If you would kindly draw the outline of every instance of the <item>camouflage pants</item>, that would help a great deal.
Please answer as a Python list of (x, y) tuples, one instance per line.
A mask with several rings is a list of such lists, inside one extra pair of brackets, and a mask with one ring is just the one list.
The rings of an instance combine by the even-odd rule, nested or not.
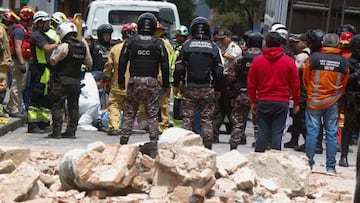
[(130, 77), (127, 88), (127, 94), (125, 98), (124, 117), (123, 126), (121, 134), (124, 137), (128, 137), (132, 134), (133, 124), (135, 118), (140, 104), (144, 104), (147, 120), (149, 126), (149, 130), (150, 138), (157, 138), (159, 133), (158, 130), (158, 120), (159, 104), (158, 100), (160, 95), (161, 88), (156, 78), (150, 77)]
[(230, 144), (237, 144), (237, 146), (240, 142), (240, 138), (246, 136), (245, 134), (246, 124), (250, 109), (250, 104), (249, 99), (246, 92), (245, 92), (238, 95), (233, 103), (233, 105), (231, 115), (231, 120), (233, 127), (231, 133)]
[(215, 106), (215, 93), (213, 88), (188, 88), (184, 87), (181, 89), (182, 95), (183, 93), (182, 108), (183, 126), (185, 129), (192, 130), (193, 126), (196, 108), (197, 106), (201, 106), (201, 125), (203, 133), (203, 140), (205, 141), (212, 142), (214, 134), (213, 131), (212, 124), (214, 116)]

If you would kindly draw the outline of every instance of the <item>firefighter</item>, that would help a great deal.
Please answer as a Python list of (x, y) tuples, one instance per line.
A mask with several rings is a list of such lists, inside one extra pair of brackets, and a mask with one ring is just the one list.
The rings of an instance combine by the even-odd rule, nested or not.
[[(169, 110), (170, 104), (170, 92), (162, 93), (159, 99), (159, 105), (160, 109), (159, 114), (159, 124), (158, 128), (161, 133), (166, 129), (169, 127), (170, 114)], [(159, 22), (157, 22), (157, 28), (155, 32), (155, 36), (158, 37), (163, 40), (163, 42), (167, 51), (168, 56), (170, 57), (172, 52), (173, 48), (168, 39), (166, 39), (166, 31), (162, 24)], [(159, 81), (161, 81), (161, 74), (159, 77)]]
[[(92, 63), (92, 59), (88, 48), (81, 40), (77, 39), (77, 29), (73, 22), (64, 22), (58, 26), (57, 31), (62, 42), (52, 54), (50, 58), (50, 64), (53, 66), (51, 82), (51, 90), (50, 94), (52, 102), (52, 106), (51, 110), (52, 116), (52, 125), (53, 129), (52, 133), (48, 135), (48, 138), (76, 138), (75, 134), (79, 117), (79, 103), (81, 72), (82, 63), (91, 68)], [(67, 100), (68, 120), (66, 131), (61, 135), (63, 116), (62, 112), (64, 107), (65, 99)]]
[(10, 45), (12, 57), (14, 61), (11, 71), (12, 80), (10, 89), (9, 100), (6, 109), (11, 117), (24, 117), (22, 106), (23, 94), (26, 84), (27, 75), (29, 63), (30, 58), (32, 57), (30, 49), (30, 39), (32, 30), (31, 29), (33, 23), (32, 19), (36, 11), (31, 7), (25, 5), (19, 12), (20, 19), (20, 23), (15, 23), (12, 27), (10, 34)]
[[(134, 23), (129, 23), (124, 25), (123, 26), (121, 32), (123, 41), (111, 48), (108, 58), (107, 62), (105, 64), (104, 69), (104, 73), (105, 79), (111, 81), (110, 92), (108, 101), (109, 121), (109, 128), (107, 131), (107, 135), (119, 135), (119, 120), (120, 112), (124, 109), (124, 105), (126, 93), (126, 89), (120, 89), (118, 85), (118, 68), (120, 53), (126, 39), (131, 37), (136, 34), (137, 30), (137, 25)], [(125, 83), (126, 85), (129, 77), (129, 73), (127, 69), (125, 75), (126, 81)]]
[(6, 92), (7, 86), (7, 76), (9, 69), (11, 61), (11, 53), (9, 45), (9, 41), (6, 29), (7, 29), (7, 26), (3, 23), (5, 20), (4, 21), (4, 16), (3, 14), (2, 19), (2, 23), (0, 23), (0, 117), (8, 117), (8, 116), (4, 111), (2, 104), (4, 100)]
[(44, 11), (37, 11), (33, 17), (33, 21), (35, 29), (31, 35), (30, 41), (30, 45), (31, 51), (33, 58), (30, 62), (29, 68), (31, 72), (31, 89), (32, 89), (28, 112), (28, 133), (42, 133), (51, 131), (50, 120), (50, 102), (48, 92), (49, 91), (48, 87), (50, 78), (50, 74), (49, 57), (53, 50), (57, 48), (58, 44), (54, 40), (50, 38), (45, 34), (50, 28), (50, 17), (48, 13)]

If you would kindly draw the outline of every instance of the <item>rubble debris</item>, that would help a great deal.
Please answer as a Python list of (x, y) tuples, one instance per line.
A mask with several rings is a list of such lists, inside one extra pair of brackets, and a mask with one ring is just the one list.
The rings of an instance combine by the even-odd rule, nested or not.
[[(161, 136), (157, 147), (158, 151), (156, 158), (152, 158), (151, 154), (142, 154), (141, 146), (133, 145), (105, 144), (101, 142), (90, 143), (86, 149), (73, 149), (64, 154), (57, 154), (50, 151), (32, 152), (28, 149), (13, 148), (7, 151), (9, 148), (0, 147), (0, 170), (5, 174), (0, 174), (0, 202), (24, 201), (28, 203), (47, 202), (128, 202), (132, 203), (147, 202), (193, 202), (222, 203), (242, 202), (246, 203), (265, 202), (352, 202), (353, 191), (344, 190), (341, 184), (353, 184), (354, 172), (348, 174), (344, 173), (335, 177), (330, 177), (320, 173), (311, 174), (307, 162), (306, 158), (279, 151), (267, 151), (263, 153), (252, 153), (247, 156), (242, 155), (239, 151), (233, 150), (219, 156), (213, 151), (204, 148), (201, 137), (189, 131), (181, 129), (169, 129)], [(329, 180), (334, 181), (339, 184), (332, 184)]]

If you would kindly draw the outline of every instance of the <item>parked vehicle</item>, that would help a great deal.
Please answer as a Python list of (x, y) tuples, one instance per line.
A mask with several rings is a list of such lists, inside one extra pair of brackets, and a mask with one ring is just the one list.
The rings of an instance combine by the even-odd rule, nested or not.
[(87, 14), (85, 18), (86, 19), (87, 29), (85, 32), (85, 36), (91, 35), (93, 38), (97, 38), (96, 33), (98, 26), (102, 24), (112, 24), (114, 31), (112, 34), (112, 39), (116, 40), (121, 38), (121, 29), (123, 25), (132, 22), (136, 22), (138, 16), (145, 12), (150, 12), (154, 14), (166, 30), (168, 39), (174, 38), (176, 28), (180, 26), (180, 21), (177, 8), (175, 4), (167, 2), (152, 1), (132, 0), (97, 0), (89, 3)]

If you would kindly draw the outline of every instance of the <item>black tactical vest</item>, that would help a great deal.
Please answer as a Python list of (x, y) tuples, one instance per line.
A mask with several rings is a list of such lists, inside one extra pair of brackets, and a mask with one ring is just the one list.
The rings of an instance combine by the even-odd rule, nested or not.
[(239, 72), (240, 76), (240, 81), (239, 81), (241, 89), (242, 88), (246, 88), (247, 86), (247, 78), (250, 67), (252, 62), (255, 57), (261, 54), (261, 52), (257, 53), (251, 53), (246, 51), (243, 55), (243, 57), (241, 60), (240, 68)]
[(163, 55), (162, 51), (162, 47), (164, 47), (162, 40), (152, 36), (137, 35), (133, 38), (128, 38), (128, 46), (127, 46), (131, 53), (130, 58), (130, 76), (153, 77), (157, 77), (159, 68), (159, 62)]
[(60, 76), (66, 76), (78, 79), (79, 78), (80, 80), (81, 76), (80, 73), (81, 67), (84, 62), (86, 55), (86, 48), (83, 42), (80, 41), (76, 39), (70, 39), (63, 42), (68, 43), (69, 47), (68, 46), (69, 50), (68, 54), (65, 59), (58, 63), (57, 66), (56, 70), (57, 70)]

